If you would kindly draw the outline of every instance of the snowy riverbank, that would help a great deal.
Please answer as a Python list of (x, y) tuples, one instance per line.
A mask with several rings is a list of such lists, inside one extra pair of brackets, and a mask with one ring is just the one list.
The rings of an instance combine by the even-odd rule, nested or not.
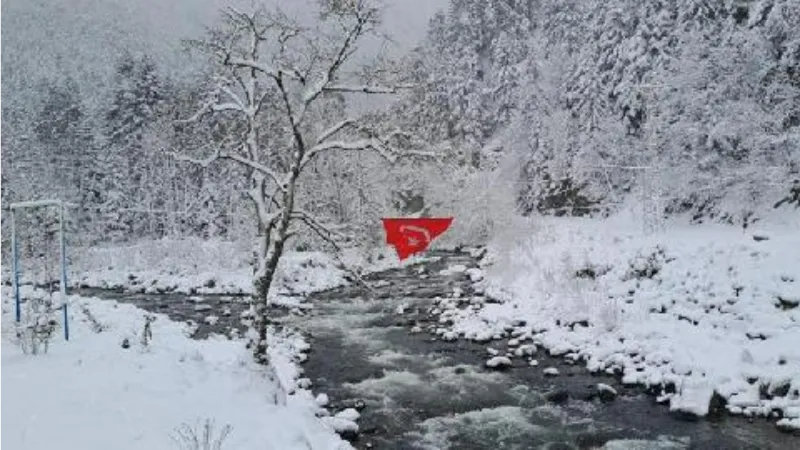
[(483, 289), (503, 303), (463, 308), (458, 301), (442, 300), (443, 322), (452, 323), (448, 330), (482, 342), (511, 335), (523, 342), (528, 339), (555, 354), (584, 361), (590, 370), (619, 373), (625, 382), (653, 386), (662, 402), (668, 402), (672, 411), (690, 415), (707, 415), (710, 407), (724, 404), (731, 413), (781, 418), (779, 427), (800, 428), (800, 263), (800, 224), (796, 215), (761, 223), (753, 230), (717, 225), (666, 225), (665, 231), (646, 237), (629, 218), (619, 217), (604, 221), (560, 218), (536, 219), (521, 232), (497, 236), (485, 261)]
[[(70, 268), (70, 284), (74, 287), (83, 287), (124, 290), (129, 292), (158, 293), (250, 295), (253, 287), (252, 270), (248, 246), (240, 243), (189, 239), (185, 240), (146, 241), (137, 244), (75, 249)], [(349, 248), (338, 258), (326, 253), (290, 251), (286, 253), (279, 264), (276, 289), (271, 291), (272, 303), (293, 305), (301, 301), (304, 294), (331, 288), (347, 283), (352, 270), (363, 274), (415, 263), (420, 258), (412, 258), (401, 263), (391, 248), (387, 247), (367, 252)], [(35, 261), (23, 261), (23, 277), (23, 283), (43, 279), (36, 271)], [(10, 273), (5, 273), (6, 282), (10, 282)]]
[[(208, 418), (214, 421), (214, 438), (218, 437), (226, 424), (232, 426), (223, 448), (248, 449), (273, 449), (306, 448), (330, 450), (352, 448), (314, 415), (318, 408), (309, 391), (293, 387), (299, 374), (296, 363), (297, 353), (308, 348), (296, 335), (275, 335), (271, 337), (273, 370), (265, 370), (251, 362), (250, 354), (241, 341), (232, 341), (222, 337), (199, 341), (188, 338), (186, 325), (173, 322), (161, 314), (152, 325), (152, 339), (146, 347), (140, 342), (146, 313), (132, 306), (91, 298), (71, 297), (71, 339), (66, 343), (58, 330), (47, 354), (35, 356), (24, 354), (15, 342), (10, 289), (4, 289), (3, 296), (2, 381), (4, 389), (3, 408), (11, 414), (4, 414), (2, 446), (21, 450), (63, 447), (86, 449), (156, 449), (183, 448), (172, 440), (180, 426), (187, 424), (202, 434), (202, 425)], [(293, 395), (287, 395), (285, 386), (294, 391)], [(125, 338), (130, 345), (123, 349)]]

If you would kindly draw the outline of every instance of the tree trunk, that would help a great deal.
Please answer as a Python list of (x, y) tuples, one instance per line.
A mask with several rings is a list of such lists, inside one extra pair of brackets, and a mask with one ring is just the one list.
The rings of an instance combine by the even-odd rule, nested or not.
[[(262, 364), (268, 364), (268, 346), (267, 339), (268, 317), (268, 296), (280, 259), (283, 254), (285, 244), (289, 236), (288, 232), (294, 205), (295, 184), (299, 173), (299, 164), (300, 158), (298, 157), (295, 164), (295, 168), (283, 196), (282, 212), (274, 228), (266, 224), (262, 224), (262, 239), (259, 257), (255, 289), (255, 325), (257, 337), (253, 350), (256, 362)], [(262, 208), (267, 204), (267, 200), (262, 197), (256, 206)]]
[(280, 225), (276, 231), (277, 235), (270, 248), (270, 238), (268, 234), (262, 236), (263, 241), (259, 244), (264, 248), (268, 248), (266, 252), (261, 252), (259, 264), (261, 269), (255, 283), (254, 314), (255, 312), (254, 323), (257, 335), (253, 348), (254, 357), (257, 363), (266, 365), (269, 361), (268, 352), (267, 332), (269, 323), (268, 316), (268, 297), (277, 269), (280, 258), (283, 252), (286, 239), (286, 228)]

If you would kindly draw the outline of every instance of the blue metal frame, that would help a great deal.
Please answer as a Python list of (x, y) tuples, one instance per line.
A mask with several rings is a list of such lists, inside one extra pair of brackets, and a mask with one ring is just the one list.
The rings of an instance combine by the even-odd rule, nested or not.
[(18, 245), (15, 227), (15, 215), (14, 210), (11, 210), (12, 241), (12, 259), (13, 281), (15, 304), (15, 318), (18, 324), (21, 320), (21, 301), (19, 279), (19, 258)]
[(62, 298), (64, 337), (67, 342), (69, 339), (69, 330), (68, 309), (68, 305), (66, 293), (67, 280), (66, 261), (66, 249), (64, 223), (64, 207), (62, 203), (60, 210), (60, 242), (61, 264), (62, 271), (61, 276), (61, 285), (60, 289)]
[(60, 290), (62, 302), (64, 335), (65, 340), (69, 341), (69, 328), (68, 305), (66, 291), (67, 276), (66, 263), (66, 245), (64, 223), (64, 217), (65, 203), (58, 201), (39, 201), (37, 202), (24, 202), (11, 205), (12, 250), (13, 286), (15, 301), (15, 318), (17, 323), (21, 322), (20, 270), (18, 240), (16, 235), (15, 214), (15, 209), (19, 208), (45, 206), (59, 206), (59, 231), (61, 266), (61, 283)]

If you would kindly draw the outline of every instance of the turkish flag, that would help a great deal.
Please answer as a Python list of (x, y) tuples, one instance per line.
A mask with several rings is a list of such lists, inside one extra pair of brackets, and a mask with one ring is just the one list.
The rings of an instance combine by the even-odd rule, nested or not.
[(386, 242), (395, 247), (397, 254), (401, 261), (416, 253), (420, 253), (426, 250), (433, 239), (444, 233), (448, 229), (454, 218), (384, 218), (382, 219), (386, 235)]

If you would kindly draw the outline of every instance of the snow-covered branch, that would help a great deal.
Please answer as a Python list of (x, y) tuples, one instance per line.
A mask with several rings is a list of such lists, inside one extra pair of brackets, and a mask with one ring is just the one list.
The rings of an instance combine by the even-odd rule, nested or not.
[(321, 133), (317, 140), (317, 144), (323, 143), (344, 129), (351, 126), (355, 126), (355, 119), (348, 118), (332, 126), (326, 130)]
[(336, 78), (338, 72), (342, 66), (352, 55), (355, 50), (355, 44), (368, 30), (367, 25), (375, 20), (374, 11), (368, 9), (362, 10), (355, 8), (353, 12), (356, 22), (347, 30), (346, 28), (346, 34), (334, 55), (331, 59), (323, 73), (322, 77), (304, 94), (303, 101), (305, 106), (304, 110), (320, 96), (330, 85)]
[(298, 81), (301, 81), (301, 77), (299, 73), (293, 70), (287, 70), (269, 65), (261, 61), (257, 61), (252, 59), (247, 59), (236, 57), (232, 57), (228, 56), (224, 61), (224, 65), (241, 68), (247, 68), (255, 70), (264, 74), (273, 79), (276, 79), (281, 76)]
[(413, 85), (404, 84), (393, 86), (371, 85), (330, 85), (323, 88), (323, 92), (342, 92), (355, 93), (378, 94), (396, 94), (405, 89), (409, 89), (413, 88)]
[(221, 151), (217, 148), (214, 153), (208, 157), (203, 159), (199, 159), (190, 157), (186, 155), (175, 152), (170, 152), (170, 154), (175, 160), (187, 162), (198, 165), (204, 168), (206, 168), (219, 159), (220, 159)]
[(304, 156), (300, 164), (301, 169), (306, 165), (317, 155), (324, 152), (337, 150), (340, 151), (361, 151), (370, 150), (374, 151), (391, 163), (395, 162), (397, 157), (382, 141), (376, 138), (368, 138), (348, 142), (342, 141), (337, 141), (323, 142), (312, 147)]
[(286, 179), (279, 174), (268, 167), (255, 161), (246, 158), (239, 155), (227, 153), (221, 153), (218, 157), (235, 161), (261, 173), (273, 180), (281, 191), (286, 191)]

